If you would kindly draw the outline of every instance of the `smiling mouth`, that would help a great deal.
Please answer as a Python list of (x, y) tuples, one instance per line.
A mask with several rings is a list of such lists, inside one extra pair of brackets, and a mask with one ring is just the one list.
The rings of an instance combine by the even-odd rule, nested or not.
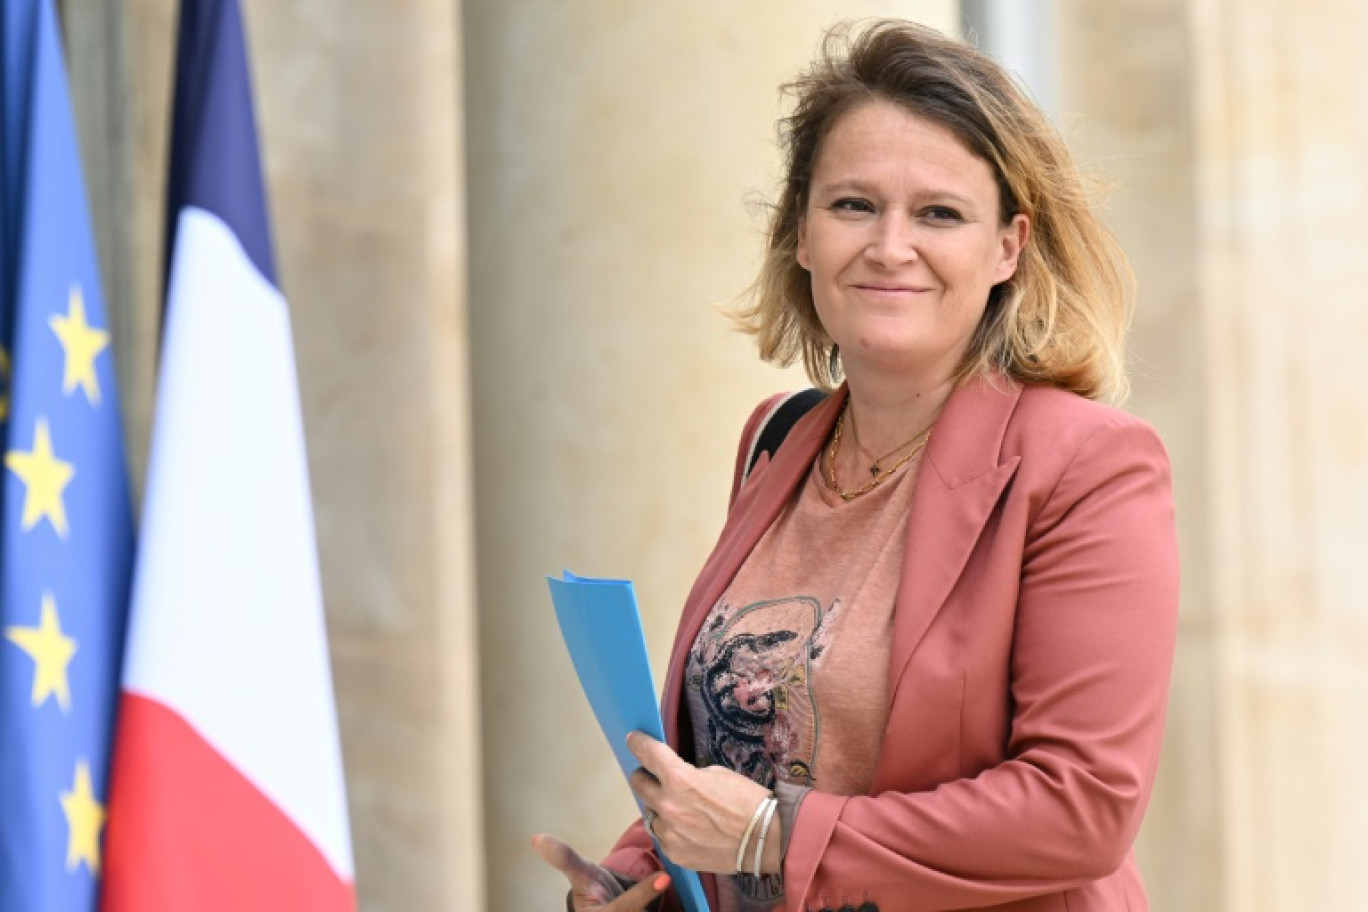
[(859, 290), (883, 294), (904, 294), (923, 293), (931, 290), (922, 286), (875, 284), (864, 284), (858, 283), (853, 286)]

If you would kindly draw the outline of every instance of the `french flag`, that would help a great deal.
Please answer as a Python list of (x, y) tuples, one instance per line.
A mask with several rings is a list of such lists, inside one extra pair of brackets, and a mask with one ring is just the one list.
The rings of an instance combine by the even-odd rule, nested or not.
[(112, 912), (255, 910), (349, 910), (355, 907), (352, 858), (288, 306), (277, 285), (260, 164), (243, 27), (237, 0), (184, 0), (181, 9), (168, 202), (167, 300), (153, 432), (132, 599), (107, 826), (103, 908)]

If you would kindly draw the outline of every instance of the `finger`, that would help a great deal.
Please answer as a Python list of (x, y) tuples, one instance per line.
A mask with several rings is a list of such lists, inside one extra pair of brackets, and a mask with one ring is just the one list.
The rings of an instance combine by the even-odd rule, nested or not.
[(655, 776), (643, 768), (638, 768), (629, 775), (628, 779), (630, 790), (648, 807), (659, 810), (659, 800), (663, 791), (661, 784)]
[(669, 888), (670, 876), (662, 872), (639, 882), (609, 905), (603, 912), (642, 912)]
[(684, 762), (668, 745), (640, 731), (634, 731), (627, 736), (627, 744), (629, 749), (645, 769), (658, 779), (663, 780), (666, 774)]
[(556, 837), (549, 834), (537, 834), (532, 838), (533, 847), (544, 860), (563, 874), (570, 882), (573, 891), (582, 892), (599, 883), (598, 875), (599, 867), (583, 858), (568, 844)]

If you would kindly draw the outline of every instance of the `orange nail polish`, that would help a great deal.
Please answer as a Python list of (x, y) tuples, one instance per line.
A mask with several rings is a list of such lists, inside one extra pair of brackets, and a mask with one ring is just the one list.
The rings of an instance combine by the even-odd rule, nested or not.
[(668, 886), (670, 882), (670, 879), (668, 875), (662, 874), (655, 879), (652, 885), (655, 890), (663, 892)]

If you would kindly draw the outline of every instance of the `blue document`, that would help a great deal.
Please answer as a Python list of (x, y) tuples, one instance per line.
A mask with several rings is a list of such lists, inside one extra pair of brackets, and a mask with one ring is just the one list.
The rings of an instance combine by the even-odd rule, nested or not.
[[(566, 571), (562, 579), (548, 578), (556, 615), (578, 677), (599, 724), (625, 777), (641, 766), (626, 746), (626, 735), (637, 729), (663, 742), (664, 734), (633, 585), (630, 581), (579, 578)], [(708, 905), (698, 874), (670, 863), (656, 846), (687, 912), (708, 912)]]

